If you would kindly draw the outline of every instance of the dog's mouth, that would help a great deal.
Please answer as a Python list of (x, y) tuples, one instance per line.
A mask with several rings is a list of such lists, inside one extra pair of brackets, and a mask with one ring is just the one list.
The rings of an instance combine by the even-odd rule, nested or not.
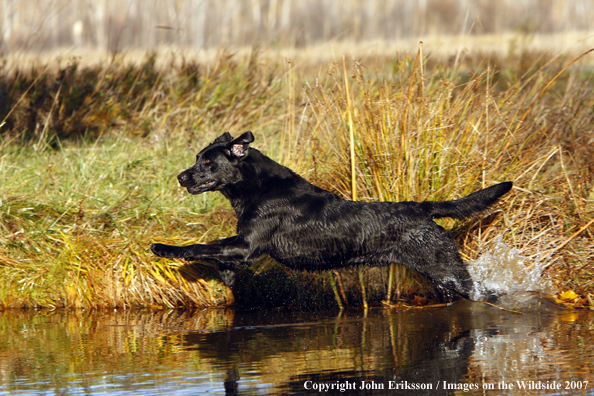
[(189, 193), (194, 195), (199, 194), (203, 192), (211, 190), (216, 184), (216, 181), (212, 180), (211, 181), (207, 181), (203, 183), (196, 185), (187, 187), (187, 189)]

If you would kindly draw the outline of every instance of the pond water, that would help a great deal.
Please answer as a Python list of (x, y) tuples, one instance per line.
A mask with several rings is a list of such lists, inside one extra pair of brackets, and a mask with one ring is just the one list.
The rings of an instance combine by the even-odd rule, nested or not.
[(0, 312), (0, 395), (99, 395), (290, 394), (429, 394), (490, 395), (561, 394), (594, 395), (594, 316), (591, 312), (564, 311), (542, 308), (536, 312), (520, 314), (481, 303), (460, 301), (452, 305), (436, 308), (390, 309), (321, 313), (308, 313), (270, 310), (244, 311), (233, 310), (175, 311), (10, 311)]

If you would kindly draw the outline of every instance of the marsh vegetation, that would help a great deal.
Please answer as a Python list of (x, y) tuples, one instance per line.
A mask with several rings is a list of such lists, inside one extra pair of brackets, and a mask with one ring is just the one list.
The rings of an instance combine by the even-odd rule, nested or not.
[[(451, 200), (500, 181), (513, 180), (516, 187), (493, 212), (466, 222), (442, 221), (456, 236), (465, 260), (475, 260), (500, 238), (529, 259), (527, 263), (546, 262), (544, 275), (550, 278), (558, 291), (574, 290), (586, 306), (593, 293), (594, 230), (591, 226), (594, 212), (594, 94), (594, 77), (588, 63), (573, 62), (574, 57), (527, 51), (513, 56), (456, 53), (451, 59), (432, 58), (421, 45), (415, 52), (336, 58), (322, 63), (297, 56), (283, 59), (254, 48), (246, 57), (223, 50), (206, 62), (175, 52), (147, 53), (139, 60), (116, 54), (96, 65), (81, 65), (76, 58), (28, 64), (9, 62), (0, 70), (0, 119), (0, 296), (0, 307), (163, 307), (228, 305), (235, 299), (208, 265), (188, 265), (155, 258), (148, 249), (149, 243), (199, 243), (234, 234), (234, 216), (227, 203), (216, 192), (192, 198), (177, 186), (175, 175), (191, 163), (196, 152), (226, 130), (235, 135), (250, 129), (258, 137), (253, 146), (320, 186), (347, 198), (363, 200)], [(363, 302), (357, 272), (349, 269), (342, 275), (294, 273), (265, 258), (244, 274), (245, 284), (234, 296), (244, 304), (307, 307), (326, 305), (334, 299), (330, 281), (340, 281), (350, 305)], [(432, 298), (431, 288), (420, 277), (401, 269), (364, 269), (363, 278), (370, 288), (366, 299), (375, 304), (389, 297), (418, 303)]]

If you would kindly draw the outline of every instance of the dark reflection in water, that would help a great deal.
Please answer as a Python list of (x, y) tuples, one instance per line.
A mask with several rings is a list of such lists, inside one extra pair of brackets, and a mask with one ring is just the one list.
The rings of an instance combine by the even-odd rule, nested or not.
[(191, 313), (184, 311), (66, 312), (32, 312), (12, 311), (0, 313), (0, 395), (23, 394), (95, 395), (100, 394), (263, 394), (404, 394), (409, 395), (444, 394), (594, 394), (594, 316), (587, 312), (548, 312), (517, 314), (482, 304), (463, 301), (449, 307), (400, 310), (372, 310), (366, 316), (361, 312), (348, 312), (342, 315), (268, 311), (211, 310)]

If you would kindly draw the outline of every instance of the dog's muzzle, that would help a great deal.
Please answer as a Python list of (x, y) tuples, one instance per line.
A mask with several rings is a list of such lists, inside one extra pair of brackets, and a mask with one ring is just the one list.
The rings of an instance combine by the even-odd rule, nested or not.
[(208, 181), (198, 185), (190, 186), (186, 187), (189, 193), (194, 195), (199, 194), (203, 192), (209, 191), (216, 185), (216, 181)]

